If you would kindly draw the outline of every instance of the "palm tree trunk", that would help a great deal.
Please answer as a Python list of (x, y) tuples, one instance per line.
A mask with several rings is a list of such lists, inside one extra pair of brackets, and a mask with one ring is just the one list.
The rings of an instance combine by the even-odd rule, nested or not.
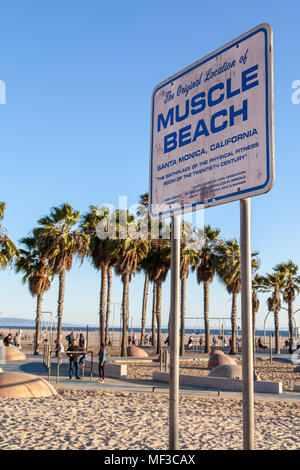
[(106, 312), (106, 316), (105, 335), (105, 345), (109, 344), (108, 343), (109, 322), (110, 316), (110, 308), (111, 296), (112, 276), (112, 266), (109, 266), (107, 274), (107, 297)]
[(39, 355), (39, 347), (40, 327), (40, 323), (42, 306), (42, 302), (43, 294), (39, 294), (37, 297), (36, 317), (35, 321), (36, 325), (35, 341), (34, 346), (34, 355)]
[(156, 353), (160, 355), (161, 349), (161, 308), (162, 288), (162, 284), (159, 280), (156, 283), (156, 310), (157, 330), (157, 346)]
[(64, 300), (65, 280), (65, 273), (66, 275), (65, 269), (60, 272), (59, 277), (59, 286), (58, 307), (58, 311), (57, 315), (58, 319), (57, 336), (57, 340), (61, 342), (62, 330), (62, 326), (63, 308)]
[(256, 316), (255, 309), (252, 308), (252, 333), (253, 349), (253, 353), (254, 363), (255, 361), (255, 351), (256, 353), (255, 346), (255, 334)]
[(152, 315), (152, 346), (155, 346), (156, 344), (155, 326), (156, 305), (156, 286), (154, 282), (153, 283), (153, 298)]
[(232, 312), (231, 317), (232, 327), (232, 331), (231, 340), (232, 338), (230, 353), (228, 354), (235, 355), (237, 354), (236, 345), (236, 333), (237, 313), (237, 295), (238, 294), (234, 293), (232, 295)]
[(185, 323), (186, 305), (186, 277), (181, 278), (181, 320), (180, 341), (180, 356), (184, 356), (185, 352), (184, 345)]
[(276, 354), (280, 354), (280, 350), (279, 335), (279, 312), (277, 311), (275, 312), (274, 313), (274, 321), (275, 339), (275, 352)]
[(122, 309), (123, 323), (122, 334), (121, 353), (121, 357), (127, 357), (127, 350), (128, 332), (128, 328), (129, 306), (129, 277), (130, 277), (129, 273), (125, 273), (122, 275), (123, 289)]
[(100, 345), (105, 342), (105, 329), (106, 299), (106, 295), (107, 273), (107, 269), (108, 269), (106, 265), (104, 265), (101, 270), (101, 280), (100, 295), (99, 316), (99, 339)]
[(288, 302), (288, 313), (289, 329), (290, 345), (291, 347), (294, 340), (294, 325), (293, 321), (294, 321), (293, 307), (293, 303), (290, 299)]
[(140, 345), (143, 346), (144, 346), (145, 329), (146, 321), (147, 302), (148, 298), (149, 284), (149, 276), (147, 272), (145, 275), (144, 289), (143, 296), (142, 319), (141, 317), (141, 332)]
[(204, 281), (204, 313), (205, 333), (205, 353), (210, 353), (210, 339), (209, 318), (209, 283), (208, 281)]

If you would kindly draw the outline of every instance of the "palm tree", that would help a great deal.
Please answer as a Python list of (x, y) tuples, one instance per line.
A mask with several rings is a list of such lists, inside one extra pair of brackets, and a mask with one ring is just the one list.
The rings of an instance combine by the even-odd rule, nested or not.
[[(97, 235), (97, 225), (103, 221), (109, 225), (112, 215), (107, 207), (98, 207), (91, 205), (88, 212), (83, 215), (80, 227), (83, 233), (88, 234), (90, 238), (90, 250), (89, 255), (91, 258), (93, 266), (98, 270), (101, 270), (100, 296), (99, 305), (99, 344), (107, 343), (108, 337), (109, 314), (111, 277), (111, 270), (114, 262), (110, 248), (110, 243), (109, 238), (99, 238)], [(107, 293), (107, 283), (109, 288)], [(106, 331), (105, 322), (107, 327)]]
[[(236, 340), (237, 312), (237, 296), (241, 290), (240, 248), (239, 243), (235, 240), (231, 241), (221, 242), (216, 248), (217, 257), (216, 260), (216, 270), (220, 281), (224, 283), (227, 289), (228, 293), (232, 295), (231, 321), (232, 325), (231, 345), (230, 354), (237, 355)], [(252, 252), (252, 271), (256, 270), (259, 266), (257, 258), (258, 252)]]
[(267, 300), (268, 311), (274, 313), (274, 319), (275, 341), (275, 350), (276, 354), (280, 354), (279, 331), (279, 315), (281, 308), (281, 302), (280, 293), (282, 293), (285, 285), (285, 280), (283, 275), (277, 272), (273, 274), (268, 274), (264, 277), (263, 282), (263, 286), (262, 290), (265, 292), (272, 292), (272, 294)]
[(144, 341), (146, 324), (146, 318), (147, 306), (149, 290), (149, 284), (150, 280), (149, 278), (149, 274), (143, 260), (140, 265), (138, 269), (140, 271), (144, 271), (145, 277), (144, 281), (143, 298), (142, 305), (141, 326), (141, 330), (140, 345), (142, 346), (144, 345)]
[[(184, 348), (185, 316), (186, 312), (186, 282), (189, 275), (190, 267), (199, 265), (200, 257), (197, 243), (191, 243), (191, 237), (192, 229), (190, 224), (183, 222), (182, 225), (181, 250), (180, 253), (180, 268), (181, 290), (181, 304), (180, 308), (181, 314), (180, 342), (180, 355), (183, 356), (185, 351)], [(187, 244), (186, 239), (187, 232), (189, 235), (189, 244)]]
[(253, 347), (255, 352), (255, 336), (256, 320), (256, 316), (258, 312), (259, 308), (260, 302), (258, 298), (257, 293), (263, 291), (264, 289), (264, 277), (257, 274), (253, 277), (252, 284), (252, 319), (253, 341)]
[[(153, 299), (153, 313), (155, 313), (157, 326), (157, 347), (156, 352), (160, 355), (161, 347), (161, 314), (162, 292), (162, 285), (166, 278), (170, 267), (171, 255), (171, 250), (170, 241), (168, 240), (156, 239), (158, 240), (152, 240), (151, 247), (145, 260), (145, 264), (147, 267), (150, 281), (152, 281), (154, 286)], [(155, 335), (155, 328), (153, 324), (152, 329), (152, 339)], [(154, 314), (153, 319), (154, 321)]]
[(152, 315), (151, 332), (151, 336), (152, 338), (151, 343), (153, 347), (155, 347), (157, 343), (156, 340), (156, 320), (157, 300), (157, 290), (155, 282), (153, 282), (153, 286), (152, 303)]
[(0, 202), (0, 269), (5, 269), (7, 266), (12, 264), (15, 258), (18, 258), (19, 254), (19, 250), (16, 247), (12, 240), (8, 237), (7, 232), (5, 228), (1, 223), (3, 219), (6, 206), (6, 202)]
[(214, 278), (216, 271), (216, 257), (215, 252), (217, 244), (220, 231), (219, 229), (213, 229), (208, 225), (204, 227), (203, 240), (201, 251), (199, 252), (200, 260), (196, 271), (198, 284), (203, 283), (204, 295), (204, 313), (205, 335), (205, 352), (208, 353), (210, 352), (210, 339), (209, 316), (209, 286), (212, 282)]
[[(147, 255), (149, 248), (149, 241), (141, 238), (133, 239), (128, 237), (124, 239), (116, 239), (110, 240), (110, 247), (112, 255), (116, 257), (117, 260), (115, 270), (118, 275), (121, 275), (123, 286), (122, 311), (123, 323), (121, 349), (121, 356), (126, 358), (127, 354), (128, 321), (129, 317), (129, 285), (132, 277), (135, 273), (139, 264)], [(129, 224), (134, 222), (132, 217), (127, 212), (127, 220)]]
[(290, 260), (286, 263), (284, 262), (275, 266), (274, 271), (279, 274), (283, 275), (284, 279), (283, 299), (288, 305), (289, 336), (290, 344), (292, 345), (294, 338), (294, 324), (293, 326), (294, 318), (294, 310), (293, 305), (296, 295), (296, 293), (300, 293), (300, 277), (298, 271), (298, 266)]
[[(141, 323), (141, 330), (140, 345), (143, 346), (144, 342), (146, 323), (146, 319), (147, 305), (149, 290), (149, 274), (147, 270), (147, 264), (146, 266), (143, 259), (140, 265), (139, 269), (144, 271), (145, 276), (143, 294), (142, 308)], [(148, 227), (148, 238), (151, 244), (150, 236), (149, 235), (150, 231), (149, 228), (150, 224), (149, 209), (149, 193), (145, 193), (140, 195), (139, 202), (139, 208), (137, 214), (142, 221), (147, 223)]]
[(81, 232), (75, 228), (79, 221), (80, 215), (79, 211), (74, 210), (69, 204), (65, 203), (60, 206), (51, 208), (50, 215), (42, 218), (38, 221), (39, 226), (33, 230), (33, 235), (36, 240), (38, 249), (43, 257), (47, 258), (50, 268), (54, 275), (59, 275), (59, 285), (58, 306), (57, 315), (58, 319), (57, 340), (61, 340), (62, 322), (66, 271), (71, 270), (74, 254), (82, 260), (89, 252), (89, 236)]
[(110, 308), (111, 300), (112, 280), (112, 269), (114, 265), (115, 264), (111, 261), (108, 267), (107, 276), (107, 288), (106, 309), (105, 330), (105, 340), (104, 342), (106, 346), (108, 343), (109, 324), (110, 318)]
[(25, 248), (20, 250), (20, 256), (16, 264), (16, 272), (23, 272), (23, 283), (28, 283), (29, 291), (33, 297), (37, 297), (36, 316), (35, 320), (36, 328), (34, 348), (34, 355), (39, 355), (39, 349), (40, 322), (42, 309), (42, 302), (44, 293), (49, 289), (53, 278), (53, 274), (46, 259), (42, 256), (37, 247), (35, 237), (27, 237), (20, 240), (21, 243)]

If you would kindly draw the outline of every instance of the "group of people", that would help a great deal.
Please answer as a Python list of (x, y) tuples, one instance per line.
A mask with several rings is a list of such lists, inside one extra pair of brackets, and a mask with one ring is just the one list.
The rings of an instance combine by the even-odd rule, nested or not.
[(4, 336), (3, 340), (4, 346), (8, 347), (8, 346), (12, 345), (20, 349), (21, 349), (21, 332), (19, 331), (17, 331), (14, 337), (14, 339), (11, 333), (7, 333), (9, 334), (6, 336)]
[[(218, 340), (222, 342), (222, 346), (226, 348), (226, 347), (230, 346), (231, 348), (232, 344), (232, 338), (230, 337), (227, 343), (227, 338), (220, 335), (219, 335), (217, 339), (216, 336), (213, 336), (212, 339), (212, 346), (216, 347), (218, 344)], [(193, 347), (195, 343), (194, 342), (193, 336), (189, 336), (187, 344), (187, 348), (189, 349)], [(203, 346), (203, 337), (201, 336), (200, 335), (199, 342), (200, 347)], [(240, 348), (241, 346), (241, 341), (238, 337), (237, 339), (237, 347)]]
[[(75, 336), (73, 331), (64, 338), (68, 341), (68, 345), (66, 353), (69, 358), (69, 378), (71, 381), (74, 375), (78, 381), (81, 379), (80, 374), (80, 367), (84, 367), (84, 361), (86, 357), (86, 342), (83, 333), (80, 333), (78, 340)], [(99, 381), (102, 382), (104, 381), (105, 371), (105, 366), (107, 354), (105, 349), (105, 345), (102, 343), (100, 347), (99, 356)], [(55, 354), (60, 364), (62, 363), (61, 355), (64, 351), (64, 347), (60, 340), (56, 340), (56, 345)]]

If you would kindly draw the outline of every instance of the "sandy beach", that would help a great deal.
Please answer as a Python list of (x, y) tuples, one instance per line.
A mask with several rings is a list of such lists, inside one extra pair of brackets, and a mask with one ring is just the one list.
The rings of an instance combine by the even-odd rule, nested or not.
[[(2, 417), (0, 425), (0, 449), (16, 450), (168, 450), (168, 389), (154, 391), (130, 391), (114, 390), (104, 387), (117, 381), (107, 378), (104, 384), (96, 383), (96, 376), (92, 382), (64, 381), (62, 377), (60, 382), (51, 381), (58, 393), (55, 397), (47, 398), (21, 399), (0, 399), (0, 413)], [(181, 450), (243, 450), (242, 426), (242, 406), (241, 395), (226, 393), (218, 396), (217, 392), (193, 394), (185, 390), (180, 392), (180, 417), (179, 442)], [(255, 405), (255, 448), (267, 450), (299, 449), (298, 431), (300, 424), (300, 400), (256, 396)], [(282, 380), (284, 392), (292, 392), (295, 384), (300, 385), (299, 374), (294, 372), (295, 365), (274, 361), (270, 363), (266, 357), (257, 359), (256, 368), (262, 380)], [(159, 362), (154, 362), (147, 364), (127, 364), (127, 384), (151, 384), (153, 371), (159, 369)], [(208, 375), (208, 358), (199, 357), (195, 360), (181, 360), (180, 373), (195, 375)], [(241, 358), (234, 358), (239, 363)]]
[[(0, 402), (2, 421), (0, 425), (1, 449), (70, 450), (114, 449), (147, 450), (161, 450), (168, 449), (168, 398), (166, 394), (132, 393), (66, 389), (63, 385), (57, 385), (58, 395), (50, 399), (4, 400)], [(205, 399), (184, 394), (180, 398), (180, 423), (179, 440), (181, 449), (203, 450), (213, 449), (242, 450), (242, 400), (230, 400), (217, 397)], [(255, 401), (256, 449), (299, 449), (298, 431), (300, 423), (300, 411), (299, 402)]]
[[(56, 397), (28, 399), (0, 399), (0, 411), (2, 418), (0, 425), (0, 449), (48, 450), (168, 450), (168, 424), (169, 402), (167, 389), (150, 392), (114, 390), (95, 383), (96, 376), (91, 383), (82, 384), (62, 380), (58, 383), (52, 382), (58, 393)], [(241, 450), (243, 446), (242, 425), (242, 406), (241, 395), (209, 393), (193, 394), (185, 390), (180, 393), (180, 412), (179, 444), (181, 450)], [(290, 399), (263, 398), (256, 396), (255, 405), (255, 448), (267, 450), (284, 449), (298, 449), (299, 445), (297, 436), (300, 423), (300, 400)], [(263, 357), (257, 357), (255, 367), (262, 381), (282, 381), (284, 392), (294, 392), (294, 385), (300, 385), (300, 374), (294, 372), (295, 364), (273, 361), (271, 362), (267, 354)], [(126, 383), (151, 385), (153, 372), (160, 367), (158, 362), (128, 364)], [(192, 352), (188, 351), (185, 359), (180, 360), (180, 373), (192, 375), (208, 375), (208, 357), (200, 354), (191, 361)], [(112, 356), (118, 355), (118, 346), (108, 349), (108, 354)], [(24, 349), (31, 350), (31, 340), (29, 336), (27, 341), (22, 342)], [(233, 357), (237, 363), (241, 365), (241, 357)], [(97, 350), (97, 335), (92, 346)], [(155, 355), (155, 350), (148, 349), (149, 355)], [(113, 381), (108, 378), (105, 385)]]

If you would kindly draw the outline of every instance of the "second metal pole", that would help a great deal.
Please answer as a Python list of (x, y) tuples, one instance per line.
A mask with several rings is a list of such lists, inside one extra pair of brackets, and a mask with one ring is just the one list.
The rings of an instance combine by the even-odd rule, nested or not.
[(250, 232), (250, 199), (248, 198), (240, 201), (240, 246), (241, 256), (241, 296), (242, 318), (242, 378), (243, 400), (243, 434), (244, 450), (254, 450), (254, 389), (253, 366), (253, 347), (251, 299), (252, 287), (251, 253)]
[(179, 313), (180, 291), (180, 238), (181, 234), (180, 229), (180, 216), (173, 216), (172, 219), (171, 244), (171, 283), (170, 314), (170, 364), (169, 399), (169, 450), (178, 450), (179, 445), (178, 440), (179, 406)]

